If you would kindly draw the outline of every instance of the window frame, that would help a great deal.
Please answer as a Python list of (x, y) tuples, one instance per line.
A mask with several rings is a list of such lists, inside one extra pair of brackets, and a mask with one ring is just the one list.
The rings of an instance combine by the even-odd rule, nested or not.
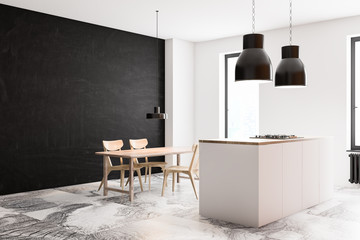
[(355, 122), (355, 111), (357, 107), (355, 104), (355, 93), (356, 95), (355, 88), (355, 82), (356, 78), (355, 73), (355, 46), (356, 42), (360, 42), (360, 36), (358, 37), (352, 37), (351, 40), (351, 150), (360, 150), (360, 145), (355, 145), (355, 133), (356, 129)]
[(228, 62), (229, 58), (239, 57), (240, 53), (240, 52), (237, 53), (225, 54), (225, 138), (228, 138)]

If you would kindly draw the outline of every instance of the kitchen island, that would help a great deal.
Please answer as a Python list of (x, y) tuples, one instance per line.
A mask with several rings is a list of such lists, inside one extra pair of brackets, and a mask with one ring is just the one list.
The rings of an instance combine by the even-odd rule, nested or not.
[(251, 227), (259, 227), (310, 207), (331, 198), (333, 190), (333, 170), (332, 137), (305, 137), (290, 139), (243, 139), (239, 140), (231, 139), (214, 139), (200, 140), (200, 194), (199, 211), (202, 216), (231, 222)]

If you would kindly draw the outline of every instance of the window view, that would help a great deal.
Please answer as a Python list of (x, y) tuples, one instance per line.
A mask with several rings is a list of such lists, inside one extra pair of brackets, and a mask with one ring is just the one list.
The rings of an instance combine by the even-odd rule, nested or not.
[(360, 37), (355, 37), (351, 39), (351, 145), (352, 149), (356, 149), (360, 150), (360, 113), (359, 109), (360, 105)]
[(259, 85), (255, 83), (250, 83), (246, 81), (242, 82), (235, 82), (235, 66), (239, 53), (225, 55), (225, 137), (230, 138), (247, 138), (258, 134), (259, 128)]

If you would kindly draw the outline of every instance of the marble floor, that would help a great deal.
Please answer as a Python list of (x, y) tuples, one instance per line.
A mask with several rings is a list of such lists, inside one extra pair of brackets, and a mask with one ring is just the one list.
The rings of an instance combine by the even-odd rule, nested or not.
[[(0, 239), (132, 239), (136, 240), (145, 239), (155, 240), (170, 239), (217, 239), (262, 240), (360, 240), (360, 188), (356, 186), (349, 188), (337, 189), (333, 199), (316, 206), (260, 228), (248, 228), (243, 226), (201, 217), (198, 213), (198, 202), (195, 197), (189, 179), (182, 179), (181, 183), (176, 185), (175, 192), (171, 193), (171, 182), (165, 192), (165, 196), (161, 198), (162, 174), (152, 175), (152, 189), (141, 192), (137, 180), (135, 184), (135, 192), (134, 202), (130, 203), (127, 195), (109, 191), (109, 196), (103, 197), (101, 192), (96, 192), (100, 182), (44, 190), (10, 195), (0, 196)], [(115, 187), (119, 187), (119, 181), (111, 180), (108, 185)]]

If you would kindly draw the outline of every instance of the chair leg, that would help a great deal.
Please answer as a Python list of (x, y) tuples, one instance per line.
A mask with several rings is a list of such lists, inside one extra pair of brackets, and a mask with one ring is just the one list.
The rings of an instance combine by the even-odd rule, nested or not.
[(172, 175), (172, 192), (174, 192), (175, 186), (175, 172), (173, 172)]
[(100, 185), (97, 191), (99, 191), (101, 188), (104, 182), (104, 178), (103, 177)]
[(163, 183), (162, 192), (161, 196), (165, 195), (164, 194), (165, 185), (167, 181), (167, 174), (168, 174), (166, 170), (164, 172)]
[(147, 181), (148, 167), (145, 167), (145, 184)]
[(151, 169), (153, 168), (149, 167), (149, 176), (148, 174), (149, 180), (148, 178), (149, 182), (149, 192), (151, 189)]
[[(104, 177), (103, 177), (99, 187), (98, 190), (99, 191), (104, 183)], [(107, 174), (108, 176), (111, 171), (108, 171)]]
[[(167, 188), (167, 178), (166, 180), (166, 184), (165, 182)], [(164, 172), (166, 169), (163, 169)]]
[(141, 189), (142, 192), (143, 190), (143, 185), (142, 184), (141, 173), (139, 169), (137, 170), (136, 171), (138, 176)]
[(196, 169), (195, 174), (198, 179), (200, 179), (199, 174), (199, 170), (197, 170)]
[[(166, 169), (162, 168), (162, 171), (165, 172), (165, 170)], [(167, 188), (167, 182), (166, 180), (165, 185)]]
[(121, 175), (120, 181), (121, 189), (124, 190), (124, 181), (125, 171), (123, 170), (122, 169), (120, 173)]
[(190, 171), (189, 176), (191, 181), (194, 191), (197, 201), (198, 199), (198, 197), (197, 192), (195, 186), (194, 179), (192, 174)]

